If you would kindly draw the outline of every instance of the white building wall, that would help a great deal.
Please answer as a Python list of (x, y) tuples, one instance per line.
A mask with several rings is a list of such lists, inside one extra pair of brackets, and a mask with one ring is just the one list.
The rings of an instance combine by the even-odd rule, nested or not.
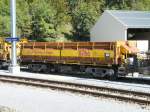
[(137, 48), (138, 48), (140, 52), (147, 52), (149, 49), (149, 41), (147, 40), (138, 40), (137, 43)]
[(97, 42), (104, 41), (102, 42), (106, 41), (105, 42), (121, 40), (127, 40), (127, 34), (126, 27), (120, 22), (118, 22), (118, 20), (106, 11), (101, 17), (95, 25), (91, 30), (91, 41), (93, 42)]

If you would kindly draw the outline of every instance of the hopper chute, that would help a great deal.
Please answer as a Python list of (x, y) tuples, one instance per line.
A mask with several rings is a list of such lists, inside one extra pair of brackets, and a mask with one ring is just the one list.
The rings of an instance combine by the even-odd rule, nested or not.
[(136, 46), (136, 41), (131, 41), (133, 42), (129, 41), (127, 42), (121, 42), (120, 45), (121, 52), (125, 54), (137, 54), (139, 51), (137, 47)]

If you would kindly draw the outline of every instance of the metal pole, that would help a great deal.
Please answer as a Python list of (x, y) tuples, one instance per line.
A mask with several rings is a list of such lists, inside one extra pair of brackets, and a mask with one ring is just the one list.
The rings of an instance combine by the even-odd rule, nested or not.
[[(16, 0), (11, 0), (11, 37), (14, 38), (16, 37)], [(13, 41), (12, 44), (12, 66), (16, 66), (17, 63), (16, 58), (16, 41)]]
[[(11, 17), (11, 38), (16, 38), (16, 0), (10, 0), (10, 4), (11, 8), (10, 7)], [(21, 70), (20, 69), (19, 67), (18, 69), (17, 62), (17, 57), (16, 53), (17, 55), (16, 50), (16, 41), (12, 41), (11, 57), (11, 61), (10, 70), (11, 73), (15, 73)]]

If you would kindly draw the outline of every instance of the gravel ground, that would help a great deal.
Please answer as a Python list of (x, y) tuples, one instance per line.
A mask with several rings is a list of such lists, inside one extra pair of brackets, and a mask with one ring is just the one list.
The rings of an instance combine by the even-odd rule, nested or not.
[(14, 109), (12, 109), (4, 106), (0, 106), (0, 112), (18, 112)]
[[(149, 106), (131, 103), (128, 102), (118, 101), (111, 99), (98, 98), (90, 96), (84, 95), (74, 94), (74, 93), (58, 91), (49, 89), (39, 88), (28, 86), (12, 84), (4, 83), (0, 83), (0, 105), (1, 105), (12, 108), (17, 110), (17, 112), (150, 112), (150, 108)], [(0, 111), (1, 112), (8, 112), (6, 111)]]

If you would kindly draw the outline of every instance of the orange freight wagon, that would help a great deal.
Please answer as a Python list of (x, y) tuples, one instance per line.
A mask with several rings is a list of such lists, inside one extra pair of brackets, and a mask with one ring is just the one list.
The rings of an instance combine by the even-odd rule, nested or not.
[(100, 73), (104, 76), (114, 77), (114, 73), (118, 73), (119, 67), (125, 63), (125, 58), (127, 58), (128, 54), (135, 54), (136, 52), (135, 53), (129, 45), (125, 42), (67, 42), (63, 43), (55, 42), (29, 42), (27, 43), (23, 43), (21, 46), (21, 52), (20, 57), (21, 55), (21, 64), (27, 65), (31, 70), (36, 71), (61, 71), (65, 71), (69, 70), (72, 71), (76, 70), (98, 75), (101, 76)]

